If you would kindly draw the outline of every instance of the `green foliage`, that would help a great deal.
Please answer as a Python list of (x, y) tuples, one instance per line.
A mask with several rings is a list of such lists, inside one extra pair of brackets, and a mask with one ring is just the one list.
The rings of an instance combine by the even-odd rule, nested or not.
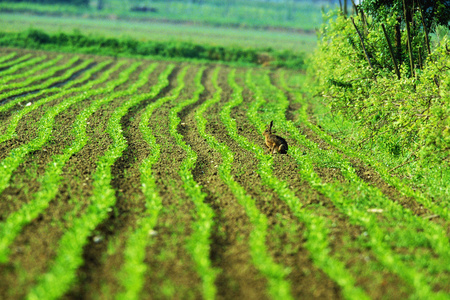
[(261, 55), (268, 55), (274, 66), (283, 66), (293, 68), (304, 68), (304, 54), (287, 51), (279, 52), (272, 49), (246, 49), (235, 47), (226, 47), (210, 45), (200, 45), (189, 42), (162, 42), (150, 41), (144, 42), (125, 38), (121, 39), (89, 36), (81, 34), (78, 30), (70, 34), (65, 33), (49, 34), (43, 31), (34, 29), (30, 29), (20, 33), (0, 33), (0, 46), (11, 46), (27, 48), (61, 50), (73, 52), (78, 52), (116, 56), (120, 55), (125, 56), (155, 56), (167, 58), (180, 58), (213, 61), (235, 62), (249, 64), (259, 64)]
[[(8, 247), (23, 227), (34, 219), (48, 207), (49, 203), (56, 195), (58, 191), (60, 182), (60, 175), (65, 164), (71, 156), (81, 150), (88, 140), (86, 133), (86, 122), (89, 116), (93, 113), (93, 109), (97, 108), (103, 103), (99, 101), (89, 109), (82, 112), (77, 118), (74, 129), (75, 139), (74, 143), (68, 147), (64, 149), (63, 154), (55, 156), (52, 162), (48, 165), (41, 183), (42, 187), (37, 193), (33, 195), (33, 200), (29, 203), (23, 206), (17, 211), (11, 214), (4, 223), (0, 223), (0, 231), (1, 235), (0, 244), (0, 261), (7, 261), (9, 253)], [(17, 163), (21, 163), (30, 152), (38, 149), (50, 138), (48, 135), (23, 146), (20, 151), (21, 157), (8, 157), (0, 163), (4, 166), (1, 176), (6, 179), (0, 189), (3, 190), (11, 176), (10, 172), (14, 171), (17, 167)], [(17, 115), (16, 121), (11, 123), (8, 129), (8, 133), (12, 136), (19, 120), (22, 116), (43, 104), (62, 96), (63, 92), (56, 95), (43, 99), (39, 102), (20, 111)], [(119, 68), (124, 62), (119, 62), (97, 79), (82, 87), (75, 89), (70, 89), (69, 92), (80, 92), (88, 90), (95, 85), (106, 81), (111, 73)], [(90, 96), (103, 93), (110, 90), (106, 89), (92, 90), (88, 93), (84, 94), (80, 97), (72, 98), (65, 103), (73, 104), (74, 102), (84, 100)], [(49, 131), (47, 127), (52, 126), (51, 119), (47, 118), (43, 118), (40, 122), (42, 126), (42, 131)], [(112, 88), (123, 82), (123, 77), (117, 81), (112, 83)], [(107, 62), (98, 65), (102, 69)], [(59, 113), (61, 105), (55, 109)]]
[[(352, 299), (369, 299), (364, 291), (355, 285), (355, 280), (345, 267), (342, 262), (330, 256), (329, 241), (330, 230), (327, 226), (324, 218), (320, 216), (312, 215), (301, 205), (301, 201), (297, 198), (294, 192), (287, 187), (287, 183), (279, 179), (272, 175), (272, 168), (273, 160), (270, 155), (265, 155), (262, 149), (257, 146), (243, 146), (250, 143), (244, 138), (240, 137), (242, 146), (255, 153), (261, 161), (259, 172), (265, 184), (266, 184), (276, 191), (280, 198), (287, 203), (289, 207), (296, 217), (308, 227), (304, 234), (307, 241), (304, 246), (310, 251), (312, 260), (320, 268), (342, 288), (342, 292), (345, 298)], [(299, 164), (300, 173), (303, 179), (309, 182), (312, 187), (325, 194), (325, 188), (328, 192), (326, 196), (340, 199), (341, 195), (330, 187), (325, 185), (320, 178), (314, 171), (313, 165), (303, 154), (303, 150), (290, 144), (288, 154), (293, 156)], [(249, 119), (253, 124), (255, 128), (259, 128), (261, 134), (267, 124), (267, 120), (263, 121), (258, 114), (258, 109), (263, 105), (267, 105), (265, 98), (268, 89), (263, 90), (261, 87), (266, 86), (270, 86), (270, 79), (266, 76), (264, 82), (258, 81), (252, 76), (251, 72), (247, 72), (246, 79), (246, 84), (254, 93), (254, 100), (247, 114)], [(284, 112), (287, 108), (289, 103), (285, 97), (276, 92), (270, 96), (277, 98), (277, 102), (272, 111), (268, 111), (265, 115), (268, 119), (275, 120), (295, 138), (302, 144), (309, 141), (299, 133), (297, 128), (290, 122), (285, 122)]]
[[(379, 260), (384, 266), (398, 275), (415, 288), (415, 295), (419, 298), (439, 297), (446, 298), (443, 292), (434, 293), (426, 279), (425, 274), (419, 263), (412, 268), (402, 261), (402, 256), (394, 251), (394, 247), (400, 247), (395, 239), (388, 240), (389, 232), (384, 223), (382, 226), (374, 214), (369, 213), (370, 208), (377, 207), (383, 208), (385, 217), (397, 226), (404, 225), (404, 232), (409, 232), (410, 237), (417, 235), (417, 231), (424, 233), (422, 237), (426, 243), (419, 243), (417, 238), (408, 240), (409, 246), (416, 247), (430, 244), (432, 249), (441, 257), (441, 261), (435, 266), (442, 271), (449, 269), (447, 266), (443, 267), (438, 265), (450, 262), (450, 256), (448, 252), (450, 245), (445, 233), (445, 229), (440, 226), (431, 223), (387, 198), (380, 190), (369, 185), (360, 178), (351, 164), (337, 151), (324, 151), (315, 143), (303, 136), (294, 125), (292, 121), (285, 121), (284, 110), (289, 106), (289, 101), (282, 91), (271, 85), (269, 78), (266, 75), (263, 79), (248, 78), (247, 82), (254, 84), (254, 88), (259, 87), (256, 91), (257, 100), (270, 93), (272, 101), (277, 104), (269, 117), (277, 120), (281, 127), (289, 132), (290, 136), (300, 144), (308, 147), (310, 154), (306, 156), (301, 154), (302, 150), (294, 146), (290, 146), (290, 154), (299, 162), (299, 169), (303, 179), (309, 181), (313, 188), (330, 198), (336, 207), (349, 218), (351, 222), (365, 228), (370, 237), (368, 244)], [(340, 188), (343, 184), (326, 184), (314, 171), (314, 157), (329, 161), (339, 167), (349, 186), (346, 195)], [(300, 110), (300, 122), (309, 124), (306, 112), (306, 104)], [(351, 194), (356, 195), (353, 200)], [(414, 259), (419, 261), (420, 257)]]
[(89, 0), (10, 0), (4, 1), (6, 0), (0, 0), (0, 2), (23, 3), (21, 2), (27, 3), (46, 4), (58, 4), (69, 5), (82, 6), (86, 6), (89, 4)]
[[(322, 94), (333, 114), (340, 113), (360, 126), (362, 133), (358, 142), (363, 147), (368, 147), (372, 144), (384, 145), (385, 151), (397, 155), (408, 153), (420, 159), (422, 163), (432, 162), (437, 163), (448, 162), (450, 150), (450, 99), (448, 94), (450, 78), (450, 53), (448, 49), (449, 38), (444, 37), (427, 58), (424, 53), (426, 48), (423, 34), (412, 35), (412, 52), (415, 71), (410, 66), (406, 32), (402, 31), (401, 58), (398, 62), (400, 79), (395, 75), (393, 61), (380, 23), (367, 16), (368, 28), (359, 17), (353, 18), (363, 36), (363, 41), (372, 65), (370, 66), (362, 48), (362, 43), (350, 19), (330, 14), (329, 19), (322, 29), (318, 48), (312, 59), (312, 71), (319, 85), (318, 92)], [(395, 14), (391, 14), (384, 20), (391, 42), (394, 41), (394, 28), (397, 22)]]
[[(412, 16), (418, 9), (419, 4), (424, 14), (425, 23), (428, 28), (432, 28), (437, 25), (448, 25), (450, 18), (450, 1), (446, 0), (423, 0), (417, 1), (405, 0), (408, 13), (408, 19), (411, 20), (413, 16)], [(403, 9), (403, 0), (366, 0), (362, 2), (361, 7), (367, 14), (375, 17), (379, 21), (383, 21), (386, 17), (394, 12), (404, 20)]]
[[(126, 1), (120, 0), (102, 0), (102, 10), (97, 9), (93, 4), (98, 1), (92, 1), (90, 6), (75, 4), (89, 0), (29, 0), (27, 2), (7, 1), (0, 1), (0, 11), (8, 11), (40, 14), (67, 15), (78, 16), (86, 14), (92, 17), (107, 17), (111, 15), (125, 19), (160, 19), (164, 20), (201, 23), (215, 26), (252, 27), (257, 28), (276, 27), (286, 27), (311, 31), (321, 24), (321, 11), (324, 7), (323, 3), (311, 3), (311, 1), (285, 1), (281, 3), (273, 1), (255, 1), (237, 0), (219, 1), (213, 0), (191, 1), (153, 1), (131, 0)], [(131, 10), (138, 7), (154, 10), (145, 12)], [(48, 4), (53, 1), (55, 4)]]

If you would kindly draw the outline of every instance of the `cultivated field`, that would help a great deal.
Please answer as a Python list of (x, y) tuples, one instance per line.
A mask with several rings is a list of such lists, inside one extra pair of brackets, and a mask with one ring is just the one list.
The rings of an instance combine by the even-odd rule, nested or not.
[[(0, 48), (0, 299), (134, 299), (199, 299), (291, 299), (349, 299), (387, 298), (450, 299), (450, 214), (447, 200), (431, 198), (394, 177), (373, 157), (363, 156), (322, 131), (313, 121), (311, 102), (303, 94), (309, 87), (298, 88), (305, 76), (293, 70), (233, 67), (222, 65), (127, 59)], [(262, 133), (272, 119), (275, 131), (289, 143), (288, 155), (267, 155)]]

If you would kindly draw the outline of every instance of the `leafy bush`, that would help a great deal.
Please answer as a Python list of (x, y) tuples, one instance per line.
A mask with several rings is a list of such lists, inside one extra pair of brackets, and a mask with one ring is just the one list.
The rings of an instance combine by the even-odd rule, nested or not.
[[(441, 38), (427, 57), (425, 37), (427, 33), (417, 28), (411, 30), (411, 52), (407, 46), (408, 38), (406, 23), (402, 23), (401, 32), (401, 43), (393, 48), (400, 51), (400, 58), (390, 52), (388, 42), (381, 25), (385, 25), (386, 31), (392, 46), (395, 36), (394, 28), (398, 25), (397, 12), (393, 9), (382, 22), (371, 16), (348, 18), (336, 12), (328, 14), (328, 21), (321, 30), (319, 44), (311, 64), (322, 95), (333, 112), (341, 112), (361, 126), (363, 134), (358, 142), (360, 146), (365, 146), (371, 142), (383, 145), (386, 151), (394, 155), (409, 154), (422, 162), (448, 162), (450, 155), (450, 96), (448, 92), (450, 87), (450, 53), (448, 36)], [(421, 24), (416, 13), (413, 24)], [(394, 61), (398, 63), (398, 76), (395, 70)]]

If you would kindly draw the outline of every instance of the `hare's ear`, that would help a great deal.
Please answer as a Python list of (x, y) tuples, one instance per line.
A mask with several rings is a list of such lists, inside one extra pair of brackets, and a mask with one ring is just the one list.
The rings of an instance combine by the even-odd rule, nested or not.
[(273, 124), (273, 119), (270, 123), (270, 126), (269, 127), (271, 131)]

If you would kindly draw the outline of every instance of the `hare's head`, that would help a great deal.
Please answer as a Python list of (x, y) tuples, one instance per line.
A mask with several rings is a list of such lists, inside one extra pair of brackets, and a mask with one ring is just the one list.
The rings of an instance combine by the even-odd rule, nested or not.
[(268, 125), (266, 129), (263, 133), (264, 136), (268, 136), (272, 134), (272, 131), (273, 121), (271, 121), (269, 127)]

